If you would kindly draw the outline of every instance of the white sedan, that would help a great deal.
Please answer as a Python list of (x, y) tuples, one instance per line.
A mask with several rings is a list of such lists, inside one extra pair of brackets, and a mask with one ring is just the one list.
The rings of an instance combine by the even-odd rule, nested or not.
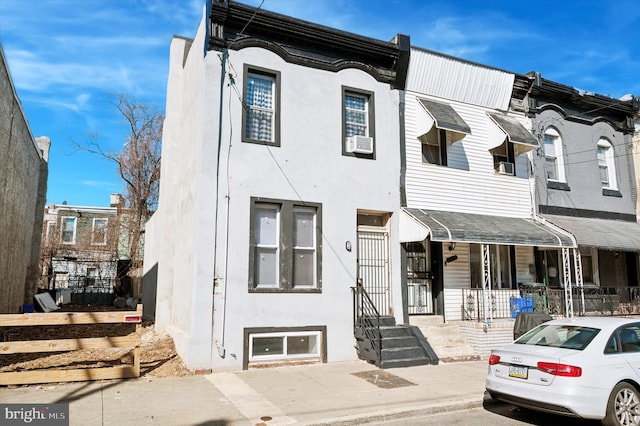
[(589, 419), (600, 419), (604, 425), (640, 425), (640, 318), (592, 317), (581, 317), (548, 321), (531, 330), (510, 344), (491, 351), (486, 386), (491, 397), (514, 405), (534, 410)]

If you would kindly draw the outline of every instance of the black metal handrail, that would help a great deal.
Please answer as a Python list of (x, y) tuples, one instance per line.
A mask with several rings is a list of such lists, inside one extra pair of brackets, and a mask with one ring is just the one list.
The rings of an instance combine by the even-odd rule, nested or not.
[(378, 363), (382, 358), (382, 338), (380, 328), (380, 315), (371, 298), (361, 284), (355, 287), (351, 287), (353, 295), (354, 325), (354, 332), (357, 328), (361, 329), (366, 339), (370, 341), (376, 353)]

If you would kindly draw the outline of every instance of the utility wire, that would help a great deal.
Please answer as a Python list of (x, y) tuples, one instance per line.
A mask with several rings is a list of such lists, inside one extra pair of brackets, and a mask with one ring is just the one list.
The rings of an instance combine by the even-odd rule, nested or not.
[(263, 5), (265, 0), (262, 0), (260, 4), (255, 10), (253, 14), (249, 20), (247, 22), (241, 31), (237, 34), (238, 38), (231, 43), (229, 44), (228, 48), (230, 48), (241, 38), (239, 37), (244, 35), (244, 32), (251, 23)]
[[(295, 194), (298, 200), (302, 205), (306, 205), (306, 203), (287, 173), (280, 164), (273, 153), (270, 145), (264, 145), (277, 168), (278, 168), (288, 184)], [(321, 226), (319, 230), (322, 239), (333, 253), (344, 270), (354, 283), (357, 281), (349, 269), (345, 264), (335, 248), (329, 239), (324, 233)], [(229, 74), (230, 78), (229, 86), (230, 84), (244, 109), (248, 108), (236, 84), (235, 79), (231, 74)], [(234, 71), (236, 71), (229, 59), (227, 62)]]
[[(571, 161), (563, 162), (564, 166), (569, 165), (582, 164), (592, 162), (597, 163), (597, 158), (595, 159), (591, 159), (579, 161)], [(617, 154), (612, 156), (611, 158), (625, 158), (632, 157), (634, 153), (624, 153), (622, 154)], [(543, 159), (547, 157), (541, 156), (537, 158)], [(563, 156), (563, 158), (565, 157), (567, 156)]]

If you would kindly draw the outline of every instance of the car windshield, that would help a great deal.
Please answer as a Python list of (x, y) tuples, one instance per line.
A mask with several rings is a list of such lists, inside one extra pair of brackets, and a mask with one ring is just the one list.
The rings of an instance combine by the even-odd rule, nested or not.
[(541, 346), (549, 346), (556, 347), (579, 350), (583, 350), (599, 332), (601, 329), (580, 326), (559, 324), (553, 325), (543, 324), (528, 332), (516, 340), (514, 343)]

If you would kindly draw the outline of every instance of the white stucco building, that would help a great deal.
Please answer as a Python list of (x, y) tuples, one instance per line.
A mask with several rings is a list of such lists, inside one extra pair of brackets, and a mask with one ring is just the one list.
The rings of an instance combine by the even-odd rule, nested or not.
[(358, 358), (354, 347), (352, 287), (360, 280), (384, 313), (402, 320), (401, 261), (399, 234), (400, 190), (400, 90), (404, 88), (409, 52), (408, 36), (398, 35), (390, 42), (378, 41), (227, 1), (214, 1), (206, 11), (194, 40), (177, 37), (172, 40), (163, 144), (159, 208), (146, 226), (145, 265), (147, 288), (156, 286), (155, 305), (156, 328), (170, 333), (183, 360), (190, 369), (234, 370), (272, 362), (328, 362)]

